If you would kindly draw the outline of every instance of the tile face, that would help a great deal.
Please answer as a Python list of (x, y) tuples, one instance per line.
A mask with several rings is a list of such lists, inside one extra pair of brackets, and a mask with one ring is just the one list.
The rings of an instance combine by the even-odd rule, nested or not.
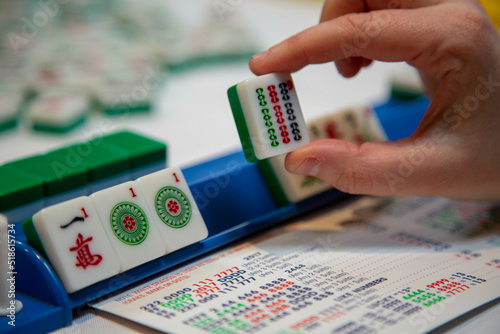
[(146, 198), (137, 190), (138, 186), (136, 182), (130, 181), (95, 193), (90, 196), (92, 202), (97, 211), (104, 229), (113, 248), (123, 271), (127, 270), (147, 262), (165, 254), (166, 250), (164, 243), (159, 234), (157, 226), (152, 220), (156, 219), (156, 215), (148, 209), (145, 202)]
[(320, 139), (333, 138), (345, 140), (358, 144), (365, 142), (386, 140), (386, 135), (377, 117), (374, 112), (369, 106), (363, 105), (359, 105), (322, 117), (313, 121), (308, 124), (312, 140)]
[[(309, 130), (312, 140), (333, 138), (346, 140), (359, 144), (368, 141), (377, 141), (386, 140), (386, 135), (375, 114), (369, 106), (356, 106), (333, 114), (322, 117), (311, 122), (308, 125)], [(308, 176), (296, 175), (288, 172), (284, 167), (285, 155), (281, 155), (259, 162), (259, 166), (272, 190), (273, 195), (279, 205), (297, 202), (332, 188), (331, 186), (323, 181), (313, 177)]]
[(72, 200), (49, 207), (33, 215), (32, 222), (46, 255), (62, 282), (67, 292), (71, 293), (120, 273), (120, 267), (114, 252), (103, 229), (97, 213), (88, 197), (79, 197)]
[(166, 244), (168, 251), (171, 252), (201, 240), (208, 236), (208, 232), (206, 226), (189, 188), (180, 169), (178, 168), (169, 168), (137, 179), (138, 191), (145, 199), (150, 210), (155, 212), (160, 233)]
[(235, 120), (245, 156), (250, 161), (257, 161), (289, 152), (309, 143), (309, 135), (304, 120), (294, 85), (290, 73), (274, 73), (253, 78), (242, 82), (228, 89), (228, 96)]

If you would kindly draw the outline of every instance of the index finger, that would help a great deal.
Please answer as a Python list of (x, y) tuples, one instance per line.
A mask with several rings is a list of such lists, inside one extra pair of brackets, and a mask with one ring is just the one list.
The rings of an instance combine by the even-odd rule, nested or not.
[[(437, 27), (436, 22), (450, 9), (434, 10), (427, 8), (391, 11), (385, 10), (362, 13), (348, 14), (332, 20), (318, 24), (295, 35), (276, 45), (265, 52), (255, 56), (250, 62), (250, 68), (257, 75), (274, 72), (294, 72), (309, 64), (316, 64), (330, 62), (352, 57), (362, 57), (370, 59), (393, 62), (398, 61), (414, 61), (416, 66), (430, 64), (430, 58), (436, 57), (435, 53), (429, 50), (436, 50), (443, 37), (443, 32), (439, 33), (432, 32), (432, 27)], [(449, 69), (445, 67), (439, 70), (445, 71)], [(421, 52), (428, 49), (430, 52)]]

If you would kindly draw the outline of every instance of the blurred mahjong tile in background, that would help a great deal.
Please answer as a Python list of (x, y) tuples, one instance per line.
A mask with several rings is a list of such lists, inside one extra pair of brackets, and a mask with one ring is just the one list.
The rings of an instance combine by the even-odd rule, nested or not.
[(88, 97), (82, 94), (65, 92), (52, 92), (36, 97), (29, 108), (27, 117), (31, 120), (34, 129), (40, 131), (46, 131), (60, 133), (68, 132), (77, 126), (83, 123), (89, 111), (90, 106)]
[(23, 96), (18, 92), (9, 92), (1, 91), (0, 87), (0, 131), (6, 130), (14, 127), (17, 125), (19, 114), (20, 113), (23, 100)]

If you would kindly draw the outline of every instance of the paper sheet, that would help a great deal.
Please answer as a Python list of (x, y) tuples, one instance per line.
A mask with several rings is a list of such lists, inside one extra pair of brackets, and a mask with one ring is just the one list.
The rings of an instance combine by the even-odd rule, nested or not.
[(500, 296), (500, 207), (490, 204), (466, 203), (437, 198), (402, 197), (368, 217), (355, 219), (339, 228), (336, 220), (340, 215), (345, 222), (346, 214), (333, 211), (306, 222), (302, 221), (249, 240), (236, 247), (221, 252), (94, 305), (96, 308), (168, 333), (374, 333), (378, 332), (415, 333), (427, 332), (483, 304)]

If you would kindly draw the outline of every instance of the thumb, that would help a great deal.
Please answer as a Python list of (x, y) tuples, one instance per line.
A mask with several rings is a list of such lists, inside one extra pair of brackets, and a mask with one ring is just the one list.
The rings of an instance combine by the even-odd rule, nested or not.
[(341, 191), (353, 194), (384, 195), (403, 195), (407, 194), (427, 196), (437, 194), (446, 189), (446, 184), (453, 184), (453, 171), (449, 164), (442, 165), (443, 161), (452, 161), (461, 158), (453, 150), (452, 146), (441, 144), (432, 139), (412, 139), (408, 138), (395, 142), (375, 142), (365, 143), (360, 146), (347, 141), (332, 139), (317, 140), (287, 155), (285, 162), (285, 166), (288, 171), (296, 174), (314, 176), (330, 184)]

